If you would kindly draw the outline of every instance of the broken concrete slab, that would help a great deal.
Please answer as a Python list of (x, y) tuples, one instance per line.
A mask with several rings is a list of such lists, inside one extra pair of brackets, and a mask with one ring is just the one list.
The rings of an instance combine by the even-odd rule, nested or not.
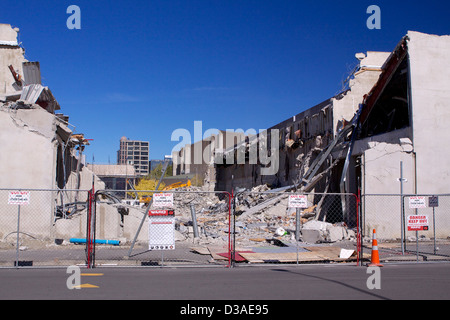
[(326, 240), (330, 242), (334, 242), (339, 241), (345, 238), (346, 236), (344, 227), (340, 226), (336, 226), (330, 225), (332, 226), (327, 226), (326, 232), (327, 230), (327, 235)]
[(328, 261), (328, 258), (317, 253), (308, 251), (309, 252), (298, 252), (300, 253), (292, 252), (280, 252), (258, 253), (241, 253), (241, 256), (250, 263), (293, 263), (298, 261), (301, 262), (323, 262)]
[(332, 226), (332, 224), (315, 220), (310, 220), (303, 225), (301, 230), (302, 240), (307, 243), (318, 243), (323, 242), (327, 240), (328, 233), (327, 228), (331, 226)]
[(259, 213), (264, 209), (270, 206), (273, 206), (284, 198), (287, 198), (287, 195), (282, 194), (274, 197), (270, 199), (256, 205), (250, 208), (243, 211), (241, 215), (238, 216), (238, 219), (241, 219), (253, 214)]
[(322, 232), (318, 231), (320, 230), (310, 229), (302, 229), (301, 233), (302, 237), (302, 241), (306, 243), (314, 244), (322, 242), (324, 238)]

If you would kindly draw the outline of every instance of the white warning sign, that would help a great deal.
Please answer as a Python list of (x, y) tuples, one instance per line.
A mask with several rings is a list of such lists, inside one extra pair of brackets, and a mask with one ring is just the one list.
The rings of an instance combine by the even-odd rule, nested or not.
[[(148, 221), (149, 229), (148, 227), (149, 243), (149, 250), (175, 250), (175, 222), (174, 215), (169, 214), (169, 215), (162, 214), (160, 215), (154, 213), (148, 217)], [(158, 210), (161, 211), (166, 211), (164, 210)]]
[(292, 208), (306, 208), (308, 207), (307, 200), (307, 196), (305, 195), (290, 195), (289, 198), (289, 207)]
[(173, 193), (158, 193), (153, 195), (153, 206), (156, 207), (173, 207)]
[(426, 197), (422, 196), (412, 196), (414, 197), (409, 197), (409, 208), (412, 209), (426, 208), (427, 206), (426, 201)]
[(28, 205), (30, 200), (30, 192), (28, 191), (11, 191), (10, 193), (9, 191), (8, 204), (19, 205)]

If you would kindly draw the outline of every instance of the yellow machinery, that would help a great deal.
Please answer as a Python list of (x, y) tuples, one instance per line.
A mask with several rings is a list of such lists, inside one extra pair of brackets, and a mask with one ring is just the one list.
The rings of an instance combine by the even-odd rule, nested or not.
[(140, 197), (139, 200), (140, 203), (148, 204), (151, 200), (152, 199), (152, 195), (147, 195)]
[[(191, 186), (191, 180), (189, 180), (185, 183), (181, 182), (177, 182), (165, 187), (164, 187), (162, 191), (166, 191), (184, 187), (188, 187)], [(149, 204), (152, 198), (152, 195), (145, 195), (139, 198), (140, 203)]]
[(191, 180), (188, 180), (186, 183), (178, 182), (165, 187), (163, 190), (163, 191), (167, 191), (170, 190), (184, 187), (188, 187), (191, 186)]

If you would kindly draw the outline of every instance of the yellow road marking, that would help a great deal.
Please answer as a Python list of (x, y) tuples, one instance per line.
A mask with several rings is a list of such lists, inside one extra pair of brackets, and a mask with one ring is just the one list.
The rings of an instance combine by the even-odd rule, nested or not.
[[(98, 288), (100, 287), (95, 285), (89, 284), (82, 284), (78, 286), (73, 287), (76, 288)], [(81, 273), (81, 276), (86, 276), (90, 277), (95, 276), (101, 276), (105, 275), (102, 273)]]
[(74, 286), (74, 288), (81, 288), (79, 289), (84, 288), (98, 288), (100, 287), (90, 284), (82, 284), (78, 286)]

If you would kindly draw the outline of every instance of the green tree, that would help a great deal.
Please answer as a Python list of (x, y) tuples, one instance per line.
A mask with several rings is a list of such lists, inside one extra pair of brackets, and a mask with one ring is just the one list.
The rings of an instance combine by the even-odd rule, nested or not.
[(169, 176), (173, 176), (173, 164), (169, 164), (171, 165), (168, 165), (166, 172), (165, 177)]
[[(157, 190), (156, 188), (159, 181), (159, 180), (154, 179), (142, 178), (139, 182), (135, 188), (137, 191), (144, 190)], [(165, 186), (165, 185), (162, 181), (158, 189), (158, 190), (162, 190)]]
[[(158, 189), (156, 189), (157, 185), (158, 185), (159, 179), (158, 180), (145, 177), (143, 177), (135, 187), (135, 189), (137, 192), (139, 198), (141, 198), (145, 196), (149, 196), (153, 195), (153, 192), (141, 192), (143, 191), (162, 190), (165, 186), (165, 185), (162, 181)], [(129, 197), (134, 197), (136, 193), (132, 192), (128, 192)]]
[[(151, 171), (147, 177), (147, 178), (152, 179), (159, 180), (161, 177), (163, 168), (163, 164), (160, 163)], [(164, 177), (172, 176), (173, 170), (173, 166), (172, 164), (167, 167)]]

